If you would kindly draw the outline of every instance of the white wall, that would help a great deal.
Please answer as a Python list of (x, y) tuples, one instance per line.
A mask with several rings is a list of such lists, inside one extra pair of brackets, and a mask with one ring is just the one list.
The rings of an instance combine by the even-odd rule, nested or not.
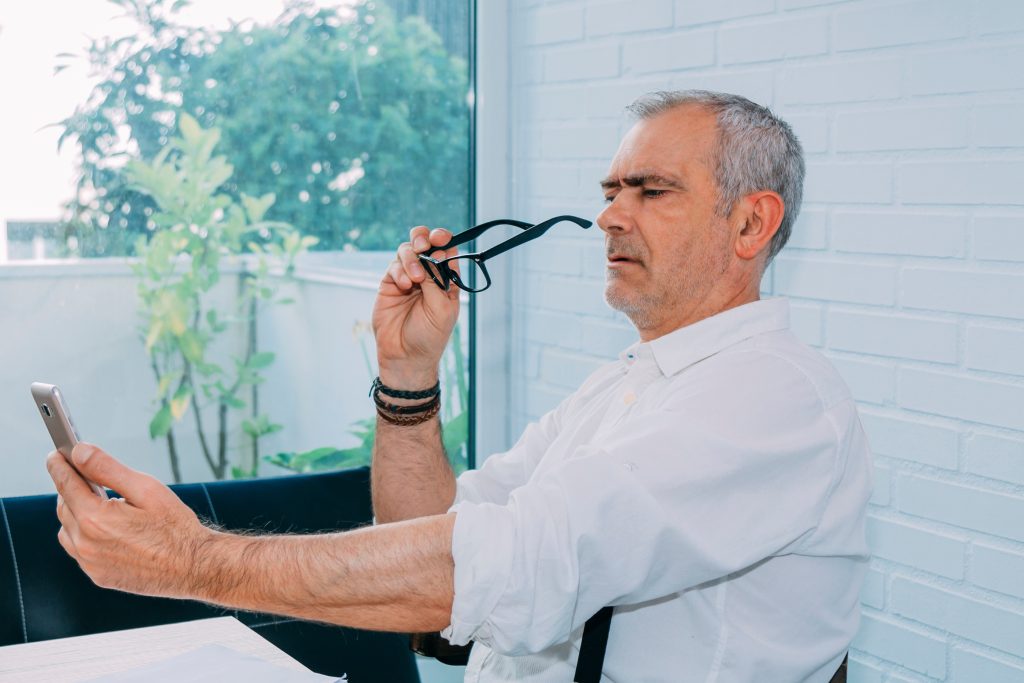
[[(851, 682), (940, 681), (967, 683), (1024, 680), (1024, 276), (1024, 4), (1010, 0), (886, 2), (807, 0), (621, 0), (513, 2), (510, 31), (512, 124), (510, 134), (513, 215), (536, 219), (568, 211), (592, 218), (601, 207), (598, 183), (626, 125), (621, 110), (635, 97), (650, 90), (696, 87), (735, 92), (771, 107), (793, 124), (807, 151), (806, 203), (792, 239), (765, 282), (766, 293), (791, 297), (797, 334), (832, 358), (856, 395), (876, 455), (877, 479), (869, 530), (874, 556), (863, 596), (864, 623), (852, 655)], [(626, 322), (602, 302), (603, 269), (600, 234), (582, 234), (568, 226), (513, 256), (511, 438), (580, 383), (587, 374), (635, 338)]]

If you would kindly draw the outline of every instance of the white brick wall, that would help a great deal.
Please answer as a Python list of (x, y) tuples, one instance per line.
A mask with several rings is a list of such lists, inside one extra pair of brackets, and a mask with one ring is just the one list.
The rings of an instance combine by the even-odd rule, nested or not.
[[(765, 280), (765, 293), (791, 297), (795, 333), (831, 357), (857, 397), (877, 459), (869, 536), (875, 553), (864, 589), (862, 628), (851, 654), (850, 683), (1004, 683), (1024, 681), (1024, 3), (1013, 0), (513, 0), (510, 19), (511, 205), (516, 216), (535, 220), (567, 211), (593, 217), (602, 207), (597, 183), (628, 124), (621, 111), (634, 97), (655, 89), (698, 87), (736, 92), (770, 106), (791, 122), (804, 143), (809, 166), (804, 209), (789, 246)], [(634, 338), (627, 321), (604, 306), (601, 234), (563, 225), (546, 242), (512, 254), (514, 276), (511, 435), (559, 401), (596, 365), (612, 357)]]

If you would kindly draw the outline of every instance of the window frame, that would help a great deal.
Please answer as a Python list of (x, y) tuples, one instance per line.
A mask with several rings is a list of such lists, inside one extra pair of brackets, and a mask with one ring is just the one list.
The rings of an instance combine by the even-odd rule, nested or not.
[[(510, 208), (509, 181), (509, 29), (509, 0), (488, 0), (471, 5), (470, 75), (471, 97), (471, 209), (475, 224), (498, 217), (508, 216)], [(510, 345), (513, 259), (505, 259), (489, 268), (492, 284), (482, 307), (480, 297), (470, 296), (469, 384), (470, 388), (469, 468), (480, 466), (488, 455), (506, 450), (508, 446), (510, 391)], [(486, 50), (478, 50), (477, 45), (486, 45)]]

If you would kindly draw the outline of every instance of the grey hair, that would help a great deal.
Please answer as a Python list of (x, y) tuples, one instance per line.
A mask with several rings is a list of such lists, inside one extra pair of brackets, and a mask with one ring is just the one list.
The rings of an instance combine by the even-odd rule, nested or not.
[(739, 199), (750, 192), (768, 190), (778, 193), (784, 201), (784, 217), (770, 244), (767, 265), (788, 241), (801, 204), (805, 171), (802, 146), (790, 126), (767, 108), (738, 95), (701, 90), (655, 91), (640, 97), (626, 108), (638, 119), (650, 119), (664, 112), (686, 105), (697, 105), (715, 114), (718, 132), (714, 163), (718, 195), (716, 210), (719, 215), (727, 216)]

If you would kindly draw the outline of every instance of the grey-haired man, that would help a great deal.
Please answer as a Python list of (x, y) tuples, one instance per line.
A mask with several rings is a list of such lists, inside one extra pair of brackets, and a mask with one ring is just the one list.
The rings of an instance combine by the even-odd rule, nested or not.
[[(608, 681), (828, 681), (842, 659), (858, 625), (858, 595), (868, 556), (863, 527), (871, 477), (870, 456), (850, 393), (828, 363), (789, 332), (787, 302), (758, 297), (764, 268), (785, 243), (799, 208), (804, 168), (800, 147), (788, 126), (763, 108), (735, 95), (688, 91), (650, 95), (631, 106), (639, 120), (625, 137), (601, 185), (608, 204), (596, 220), (606, 236), (608, 303), (631, 318), (640, 339), (527, 431), (513, 448), (456, 480), (445, 459), (436, 418), (419, 421), (399, 412), (379, 421), (372, 473), (377, 526), (349, 533), (314, 537), (240, 537), (206, 528), (166, 488), (93, 447), (81, 444), (73, 454), (84, 476), (122, 492), (125, 501), (99, 501), (59, 456), (47, 462), (60, 491), (61, 542), (98, 584), (144, 593), (194, 598), (245, 609), (273, 611), (364, 628), (442, 632), (455, 643), (475, 641), (467, 681), (571, 681), (584, 622), (606, 604), (615, 606), (603, 672)], [(458, 316), (458, 292), (441, 290), (425, 276), (416, 255), (447, 243), (450, 232), (414, 227), (381, 283), (374, 314), (381, 383), (393, 393), (420, 392), (436, 384), (438, 361)], [(392, 405), (423, 405), (423, 398), (391, 398)]]

